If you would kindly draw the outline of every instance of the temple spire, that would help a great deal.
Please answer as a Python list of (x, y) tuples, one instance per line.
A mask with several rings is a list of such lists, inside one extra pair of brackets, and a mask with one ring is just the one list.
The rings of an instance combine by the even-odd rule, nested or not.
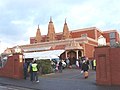
[(38, 30), (39, 28), (39, 23), (38, 25)]
[(61, 38), (66, 39), (71, 37), (71, 36), (69, 32), (69, 29), (66, 21), (66, 17), (65, 20), (65, 21), (63, 29), (63, 37)]
[(55, 39), (56, 38), (54, 25), (52, 21), (52, 17), (50, 17), (50, 21), (48, 25), (48, 32), (47, 37), (47, 41), (54, 41)]
[(65, 20), (65, 24), (67, 24), (66, 21), (66, 17)]
[(41, 34), (40, 30), (39, 25), (38, 26), (35, 39), (35, 43), (37, 43), (41, 42), (42, 37)]
[(50, 15), (50, 23), (54, 23), (52, 21), (52, 17)]

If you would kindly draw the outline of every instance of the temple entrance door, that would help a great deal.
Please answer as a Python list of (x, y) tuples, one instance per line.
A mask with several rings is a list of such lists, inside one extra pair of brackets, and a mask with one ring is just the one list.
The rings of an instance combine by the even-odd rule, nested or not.
[(69, 58), (70, 62), (70, 65), (72, 65), (76, 64), (76, 52), (72, 50), (67, 53), (67, 54)]
[(70, 65), (75, 65), (76, 64), (77, 56), (78, 58), (82, 56), (82, 53), (80, 49), (78, 52), (78, 57), (76, 53), (76, 51), (72, 50), (71, 50), (69, 52), (68, 50), (67, 56), (68, 56), (70, 61)]
[(82, 53), (80, 49), (78, 52), (78, 57), (82, 57)]

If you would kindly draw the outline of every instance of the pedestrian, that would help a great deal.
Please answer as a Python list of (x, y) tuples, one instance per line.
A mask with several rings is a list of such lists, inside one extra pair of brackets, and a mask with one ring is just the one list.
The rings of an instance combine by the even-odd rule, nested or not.
[(58, 70), (58, 65), (59, 67), (58, 62), (56, 62), (55, 65), (55, 72), (59, 71)]
[(84, 77), (85, 79), (88, 78), (88, 74), (89, 66), (86, 61), (87, 60), (83, 60), (82, 69), (81, 69), (84, 73)]
[(63, 68), (62, 64), (62, 60), (60, 60), (59, 65), (59, 72), (62, 73), (62, 68)]
[(96, 60), (94, 58), (93, 62), (93, 66), (95, 71), (96, 71)]
[(33, 74), (32, 67), (32, 63), (35, 61), (33, 60), (29, 63), (28, 70), (28, 71), (30, 75), (30, 81), (33, 81)]
[(69, 58), (66, 58), (66, 65), (68, 66), (66, 66), (68, 69), (70, 61)]
[(78, 70), (79, 68), (79, 62), (80, 61), (76, 60), (76, 66)]
[(27, 63), (28, 62), (24, 61), (23, 66), (24, 75), (24, 79), (27, 79)]
[(32, 68), (33, 76), (33, 81), (39, 82), (38, 78), (38, 74), (39, 70), (37, 62), (36, 64), (36, 59), (32, 64)]
[(82, 65), (82, 57), (79, 56), (78, 60), (79, 64), (79, 68), (81, 69)]

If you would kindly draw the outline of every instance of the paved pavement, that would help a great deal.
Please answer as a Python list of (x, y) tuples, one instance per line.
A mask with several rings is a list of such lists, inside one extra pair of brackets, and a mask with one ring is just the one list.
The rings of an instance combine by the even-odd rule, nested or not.
[(14, 86), (8, 85), (1, 85), (0, 83), (0, 90), (32, 90), (34, 89), (29, 89), (27, 88)]
[(120, 90), (120, 86), (100, 86), (96, 84), (95, 75), (95, 71), (90, 70), (89, 73), (89, 77), (88, 79), (84, 79), (82, 74), (80, 74), (80, 70), (76, 69), (66, 69), (62, 71), (64, 72), (63, 73), (59, 73), (59, 72), (46, 75), (40, 76), (39, 78), (40, 82), (38, 83), (34, 82), (34, 83), (29, 80), (30, 79), (24, 80), (19, 80), (15, 79), (7, 78), (0, 77), (0, 84), (3, 85), (9, 85), (13, 86), (26, 88), (34, 90), (89, 90), (87, 89), (92, 90)]

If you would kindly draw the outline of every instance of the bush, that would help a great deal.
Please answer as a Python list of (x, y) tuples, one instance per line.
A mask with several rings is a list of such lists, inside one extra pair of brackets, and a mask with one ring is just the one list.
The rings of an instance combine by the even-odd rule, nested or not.
[(52, 72), (52, 70), (51, 61), (49, 60), (37, 60), (38, 66), (40, 70), (41, 74), (48, 74)]

